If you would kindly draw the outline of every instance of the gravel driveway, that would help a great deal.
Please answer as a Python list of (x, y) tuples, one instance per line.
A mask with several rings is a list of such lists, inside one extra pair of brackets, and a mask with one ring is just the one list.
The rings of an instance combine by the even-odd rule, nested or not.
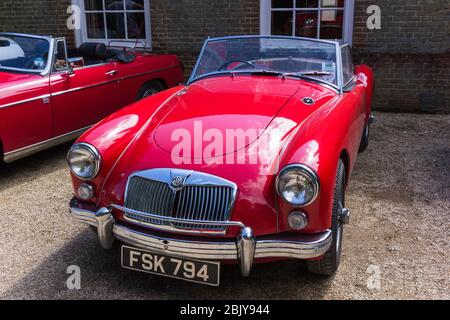
[[(307, 274), (304, 264), (293, 262), (281, 262), (265, 265), (256, 265), (250, 279), (242, 279), (236, 266), (224, 266), (222, 272), (222, 284), (220, 288), (207, 287), (120, 269), (118, 251), (106, 252), (101, 249), (92, 231), (68, 218), (68, 202), (71, 197), (71, 187), (65, 157), (68, 144), (0, 168), (0, 298), (63, 299), (100, 299), (105, 298), (146, 299), (387, 299), (407, 298), (450, 299), (450, 115), (413, 115), (376, 113), (377, 121), (373, 127), (371, 144), (368, 151), (360, 156), (347, 195), (347, 203), (352, 212), (351, 226), (346, 227), (343, 261), (340, 270), (333, 279), (325, 279)], [(80, 266), (82, 274), (81, 290), (66, 289), (67, 268), (72, 265)]]

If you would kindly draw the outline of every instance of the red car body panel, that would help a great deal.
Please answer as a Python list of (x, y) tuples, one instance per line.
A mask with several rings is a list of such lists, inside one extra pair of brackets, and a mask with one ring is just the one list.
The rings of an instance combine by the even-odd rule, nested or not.
[[(31, 145), (51, 138), (52, 134), (52, 109), (47, 105), (42, 103), (42, 100), (29, 101), (34, 98), (49, 95), (49, 78), (36, 75), (19, 74), (2, 72), (0, 70), (0, 143), (5, 153), (9, 151), (16, 150), (28, 145)], [(1, 106), (10, 105), (20, 101), (27, 101), (28, 102), (8, 107)], [(34, 124), (39, 123), (39, 125)]]
[[(130, 63), (112, 62), (75, 69), (73, 74), (69, 76), (65, 73), (55, 73), (45, 76), (0, 71), (0, 146), (6, 161), (8, 155), (58, 137), (89, 127), (111, 114), (135, 101), (142, 86), (150, 81), (155, 80), (161, 81), (168, 88), (175, 86), (182, 82), (184, 77), (181, 64), (177, 57), (172, 55), (159, 55), (144, 53), (138, 53), (134, 61)], [(116, 71), (111, 75), (107, 73), (111, 71)]]
[[(135, 172), (156, 168), (175, 168), (198, 171), (218, 176), (238, 184), (238, 192), (231, 219), (252, 227), (256, 236), (293, 232), (287, 225), (287, 216), (295, 209), (281, 200), (275, 188), (275, 180), (280, 170), (287, 165), (302, 163), (317, 171), (321, 185), (319, 197), (312, 205), (302, 209), (309, 217), (309, 226), (300, 233), (319, 233), (331, 228), (331, 212), (338, 160), (341, 156), (346, 161), (348, 180), (355, 163), (364, 128), (370, 119), (373, 75), (369, 67), (359, 65), (356, 69), (359, 78), (366, 81), (358, 81), (351, 90), (343, 93), (311, 81), (265, 76), (219, 76), (196, 81), (187, 87), (181, 86), (156, 95), (128, 107), (109, 117), (83, 135), (78, 142), (86, 142), (97, 148), (102, 157), (102, 167), (97, 177), (92, 182), (96, 191), (96, 196), (91, 205), (96, 208), (106, 207), (112, 204), (123, 205), (126, 184), (129, 176)], [(195, 135), (194, 123), (200, 119), (205, 129), (214, 128), (222, 132), (231, 128), (248, 128), (277, 133), (270, 136), (270, 143), (278, 146), (279, 153), (274, 155), (268, 166), (274, 169), (271, 174), (261, 175), (262, 164), (230, 165), (210, 164), (198, 160), (194, 154), (189, 158), (180, 159), (183, 163), (175, 166), (170, 152), (176, 143), (170, 134), (179, 127)], [(235, 238), (239, 230), (229, 227), (225, 238)], [(302, 101), (304, 97), (312, 97), (316, 102), (309, 106)], [(222, 154), (216, 154), (216, 160), (229, 156), (226, 149)], [(74, 190), (80, 185), (81, 181), (73, 176)], [(116, 220), (124, 220), (120, 212), (114, 212)], [(194, 139), (192, 147), (200, 142)], [(249, 147), (256, 141), (248, 141)], [(237, 153), (235, 148), (230, 153)]]

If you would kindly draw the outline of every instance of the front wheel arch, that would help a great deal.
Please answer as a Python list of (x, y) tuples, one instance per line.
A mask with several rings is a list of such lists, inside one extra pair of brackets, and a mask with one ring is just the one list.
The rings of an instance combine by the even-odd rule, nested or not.
[(146, 82), (141, 85), (136, 96), (136, 100), (138, 101), (144, 98), (146, 88), (152, 87), (152, 86), (159, 89), (159, 92), (167, 89), (168, 87), (166, 83), (163, 79), (153, 79), (151, 80)]
[(347, 187), (349, 182), (350, 176), (350, 157), (347, 150), (344, 149), (341, 153), (339, 159), (341, 159), (343, 161), (345, 169), (345, 187)]

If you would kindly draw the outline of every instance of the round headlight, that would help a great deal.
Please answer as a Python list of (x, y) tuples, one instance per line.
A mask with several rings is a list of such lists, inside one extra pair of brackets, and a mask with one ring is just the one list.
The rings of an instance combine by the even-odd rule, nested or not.
[(303, 207), (308, 205), (315, 201), (319, 193), (319, 181), (316, 173), (308, 167), (304, 165), (290, 165), (283, 169), (280, 173), (277, 180), (277, 190), (279, 194), (285, 201), (294, 206), (298, 206)]
[(68, 161), (71, 172), (77, 177), (83, 180), (89, 180), (95, 178), (99, 171), (100, 167), (100, 156), (97, 150), (92, 146), (88, 144), (84, 143), (80, 143), (73, 146), (70, 150), (68, 156)]

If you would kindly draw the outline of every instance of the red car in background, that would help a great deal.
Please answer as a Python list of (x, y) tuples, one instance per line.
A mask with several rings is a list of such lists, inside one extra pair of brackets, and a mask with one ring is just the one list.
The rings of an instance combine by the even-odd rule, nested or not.
[(75, 139), (95, 123), (123, 107), (143, 98), (179, 84), (183, 81), (183, 68), (178, 58), (172, 55), (158, 55), (143, 51), (108, 48), (104, 43), (85, 43), (75, 50), (67, 50), (65, 39), (41, 36), (7, 33), (0, 33), (0, 161), (11, 162), (47, 148)]
[(207, 40), (188, 84), (158, 94), (125, 108), (105, 119), (83, 135), (71, 149), (68, 156), (75, 196), (69, 205), (73, 216), (97, 229), (99, 241), (106, 250), (112, 248), (115, 240), (125, 244), (122, 248), (122, 264), (124, 268), (217, 286), (220, 282), (220, 263), (238, 263), (243, 276), (250, 276), (253, 264), (285, 259), (307, 260), (309, 272), (329, 276), (336, 272), (340, 263), (344, 225), (349, 222), (349, 212), (345, 204), (345, 192), (359, 152), (368, 147), (373, 87), (373, 72), (367, 65), (353, 66), (350, 46), (338, 42), (303, 38), (267, 36), (240, 36)]

